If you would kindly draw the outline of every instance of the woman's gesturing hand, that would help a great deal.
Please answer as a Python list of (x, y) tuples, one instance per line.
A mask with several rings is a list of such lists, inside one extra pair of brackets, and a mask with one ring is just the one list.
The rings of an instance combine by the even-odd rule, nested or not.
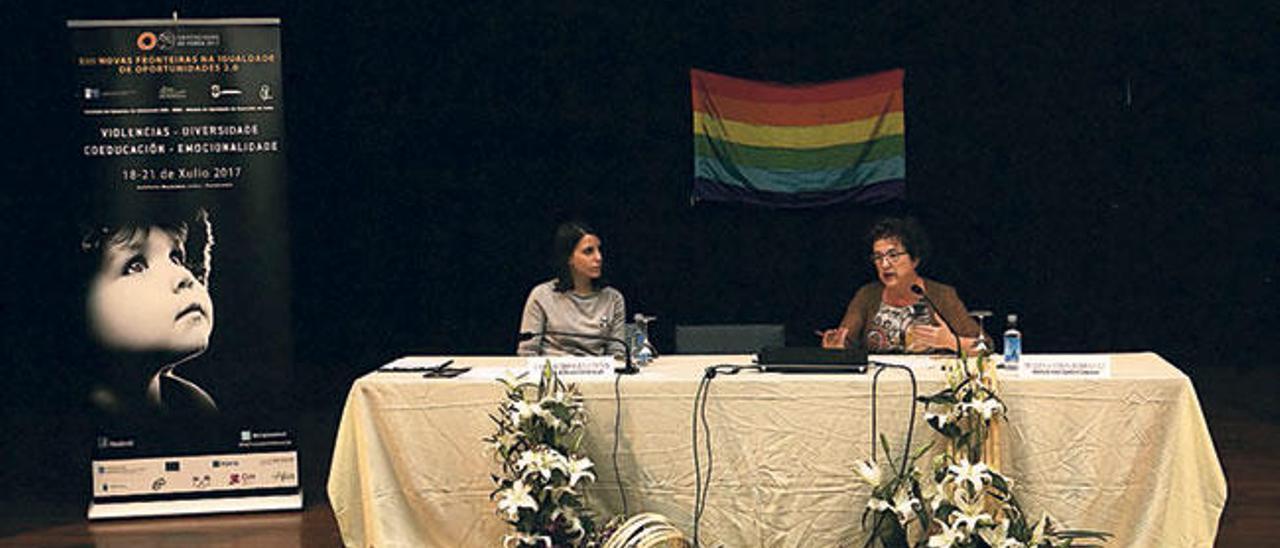
[(820, 332), (822, 339), (822, 348), (837, 349), (845, 348), (849, 329), (845, 327), (830, 329)]
[(914, 344), (922, 345), (930, 349), (937, 348), (947, 349), (954, 351), (956, 344), (955, 338), (951, 330), (944, 325), (939, 326), (919, 325), (915, 325), (909, 328), (911, 331), (911, 338)]

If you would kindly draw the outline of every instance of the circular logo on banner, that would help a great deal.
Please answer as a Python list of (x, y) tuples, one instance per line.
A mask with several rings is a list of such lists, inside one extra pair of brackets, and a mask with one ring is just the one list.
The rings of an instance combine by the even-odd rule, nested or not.
[(167, 50), (173, 48), (176, 44), (176, 38), (174, 32), (171, 30), (167, 30), (158, 35), (158, 45), (161, 50)]
[(158, 42), (158, 38), (153, 32), (147, 31), (138, 35), (136, 42), (138, 48), (143, 51), (149, 51), (155, 48)]

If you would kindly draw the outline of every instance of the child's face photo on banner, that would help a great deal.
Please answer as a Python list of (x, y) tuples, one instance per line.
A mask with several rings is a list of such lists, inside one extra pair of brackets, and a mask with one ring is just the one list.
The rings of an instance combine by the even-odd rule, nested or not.
[(90, 330), (96, 341), (107, 349), (131, 352), (156, 352), (178, 355), (201, 351), (207, 347), (213, 328), (213, 305), (206, 285), (186, 267), (184, 243), (179, 233), (154, 226), (143, 229), (119, 232), (104, 242), (100, 266), (90, 283), (86, 303)]

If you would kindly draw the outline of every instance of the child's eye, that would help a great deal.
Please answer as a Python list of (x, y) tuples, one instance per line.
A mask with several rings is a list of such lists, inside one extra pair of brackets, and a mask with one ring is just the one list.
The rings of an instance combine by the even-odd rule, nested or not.
[(169, 257), (171, 261), (175, 264), (180, 265), (184, 265), (185, 255), (181, 249), (175, 249), (170, 253)]
[(137, 274), (146, 270), (148, 266), (145, 258), (140, 255), (131, 258), (127, 261), (122, 270), (123, 275), (127, 275)]

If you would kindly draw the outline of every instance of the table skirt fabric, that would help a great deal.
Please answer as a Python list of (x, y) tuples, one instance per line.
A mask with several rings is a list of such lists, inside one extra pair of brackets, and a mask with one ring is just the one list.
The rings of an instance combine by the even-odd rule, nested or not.
[[(1000, 381), (1009, 412), (1000, 440), (1002, 471), (1013, 479), (1021, 503), (1035, 518), (1045, 511), (1064, 526), (1114, 533), (1110, 546), (1212, 546), (1226, 498), (1226, 482), (1190, 380), (1155, 353), (1113, 355), (1112, 379), (1027, 379), (1007, 375)], [(370, 373), (353, 383), (341, 418), (327, 491), (347, 546), (497, 546), (508, 529), (489, 498), (498, 466), (482, 439), (493, 432), (492, 414), (503, 395), (503, 386), (494, 380), (502, 371), (523, 369), (524, 359), (511, 357), (455, 357), (457, 365), (475, 369), (455, 379), (428, 379), (406, 373)], [(711, 546), (858, 546), (866, 535), (859, 523), (869, 492), (852, 471), (854, 461), (871, 457), (871, 375), (783, 375), (748, 372), (716, 377), (710, 386), (706, 410), (712, 444), (710, 489), (700, 527), (703, 542)], [(592, 503), (608, 516), (622, 512), (616, 477), (620, 472), (632, 513), (657, 511), (691, 535), (695, 485), (691, 432), (694, 396), (704, 368), (717, 363), (750, 363), (751, 356), (664, 356), (638, 375), (621, 379), (622, 415), (617, 471), (611, 461), (616, 404), (613, 377), (574, 379), (583, 394), (587, 416), (585, 449), (599, 478), (588, 491)], [(911, 385), (905, 372), (886, 370), (879, 385), (878, 426), (899, 455), (909, 422)], [(944, 383), (937, 358), (899, 357), (916, 371), (921, 395), (941, 389)], [(917, 414), (912, 445), (921, 446), (939, 437), (924, 423), (922, 411)]]

